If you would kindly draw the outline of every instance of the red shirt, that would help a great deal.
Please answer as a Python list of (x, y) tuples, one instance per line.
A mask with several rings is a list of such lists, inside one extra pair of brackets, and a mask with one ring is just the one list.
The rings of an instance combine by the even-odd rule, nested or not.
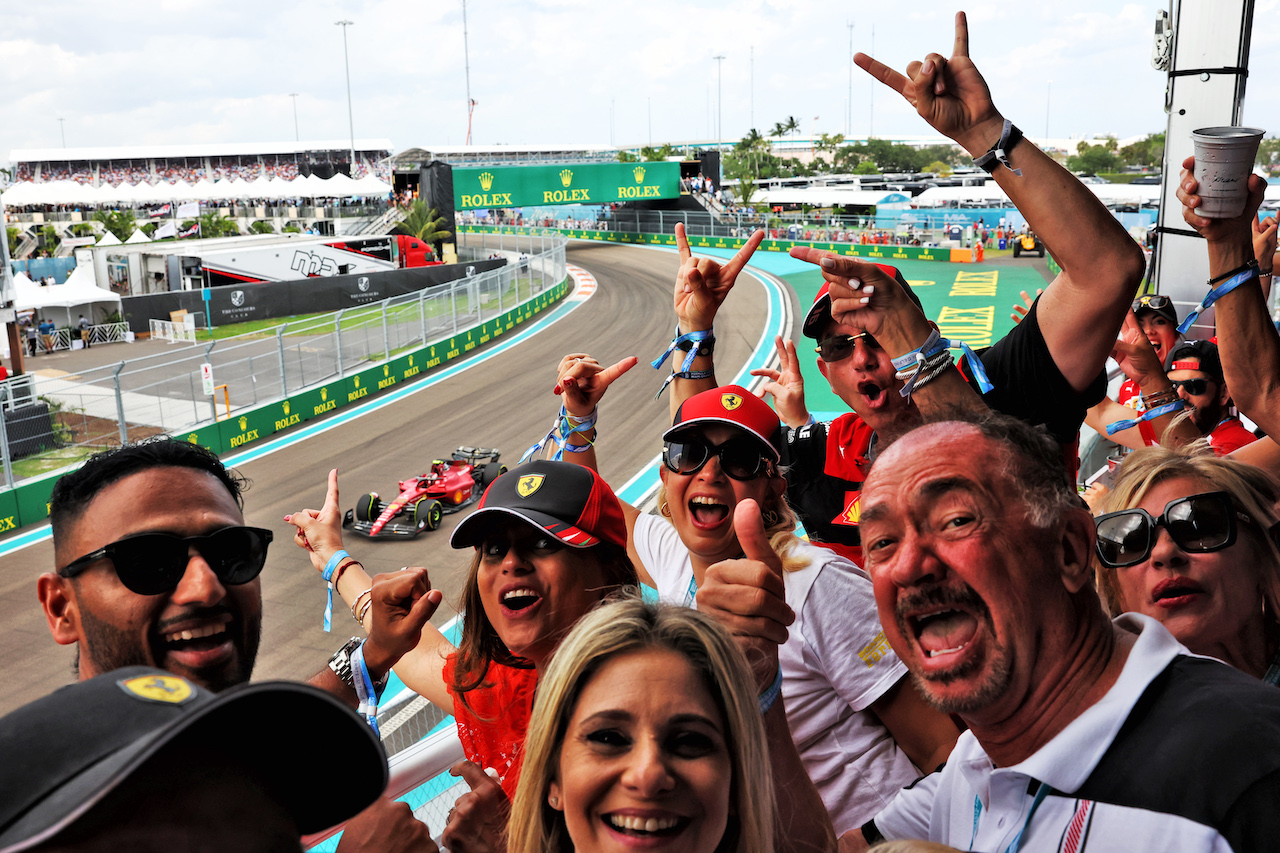
[(1224, 456), (1239, 448), (1256, 441), (1257, 437), (1242, 424), (1238, 417), (1233, 416), (1223, 419), (1208, 436), (1210, 444), (1218, 456)]
[(514, 799), (523, 758), (524, 746), (535, 693), (537, 674), (535, 669), (520, 669), (497, 664), (490, 665), (483, 686), (466, 693), (466, 704), (454, 693), (453, 685), (457, 652), (446, 657), (442, 676), (452, 697), (459, 738), (467, 758), (482, 768), (493, 768), (498, 772), (500, 784), (509, 799)]

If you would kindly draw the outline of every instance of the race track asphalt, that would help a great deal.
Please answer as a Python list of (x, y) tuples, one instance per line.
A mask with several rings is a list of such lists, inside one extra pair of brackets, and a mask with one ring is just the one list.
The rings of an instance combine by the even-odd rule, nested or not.
[[(254, 679), (305, 679), (320, 669), (356, 626), (337, 605), (332, 635), (320, 629), (326, 588), (293, 541), (284, 514), (323, 502), (326, 472), (338, 466), (344, 510), (364, 491), (394, 494), (397, 480), (425, 470), (431, 461), (464, 444), (499, 448), (509, 466), (549, 428), (559, 402), (551, 392), (559, 357), (573, 350), (587, 351), (605, 363), (636, 354), (642, 362), (616, 384), (601, 405), (599, 450), (603, 473), (615, 488), (622, 485), (661, 451), (660, 435), (668, 420), (667, 398), (652, 399), (668, 367), (656, 372), (646, 364), (666, 347), (674, 326), (670, 296), (678, 259), (674, 253), (636, 247), (574, 241), (567, 259), (595, 275), (600, 289), (583, 306), (529, 340), (425, 390), (290, 447), (236, 467), (254, 483), (246, 494), (246, 524), (271, 528), (276, 536), (263, 576), (264, 633)], [(53, 545), (47, 540), (0, 558), (0, 647), (6, 651), (0, 669), (6, 688), (0, 695), (1, 714), (72, 681), (72, 650), (53, 643), (35, 595), (37, 574), (53, 568)], [(350, 535), (346, 547), (372, 574), (417, 564), (429, 568), (433, 584), (444, 591), (445, 602), (433, 621), (439, 624), (453, 616), (468, 555), (448, 547), (448, 536), (466, 512), (446, 516), (441, 528), (409, 541), (369, 541)], [(756, 280), (744, 274), (717, 319), (717, 361), (723, 382), (747, 360), (759, 336), (765, 314), (765, 290)]]

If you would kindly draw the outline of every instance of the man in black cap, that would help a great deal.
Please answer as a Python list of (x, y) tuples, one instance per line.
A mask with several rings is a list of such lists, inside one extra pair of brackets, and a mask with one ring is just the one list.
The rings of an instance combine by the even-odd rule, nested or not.
[(1168, 377), (1181, 398), (1192, 412), (1192, 419), (1199, 431), (1207, 437), (1216, 454), (1223, 456), (1256, 440), (1256, 436), (1247, 429), (1235, 414), (1229, 390), (1225, 380), (1217, 345), (1211, 341), (1195, 340), (1182, 343), (1173, 349)]
[(0, 853), (37, 849), (44, 851), (300, 851), (300, 835), (319, 832), (352, 816), (377, 798), (388, 783), (387, 759), (377, 739), (356, 715), (326, 693), (301, 684), (271, 682), (232, 688), (216, 695), (186, 679), (149, 667), (128, 667), (65, 687), (0, 718)]

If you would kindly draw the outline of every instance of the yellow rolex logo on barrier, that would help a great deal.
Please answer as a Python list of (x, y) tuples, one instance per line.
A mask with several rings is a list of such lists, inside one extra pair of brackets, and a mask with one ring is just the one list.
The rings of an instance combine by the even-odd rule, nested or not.
[(493, 184), (494, 176), (487, 171), (482, 173), (478, 177), (483, 192), (489, 192)]
[(646, 172), (645, 168), (641, 166), (638, 166), (633, 169), (633, 174), (637, 183), (643, 183), (645, 173)]
[(247, 417), (242, 416), (238, 420), (239, 426), (241, 431), (247, 430), (247, 423), (248, 425)]
[(563, 186), (567, 188), (571, 185), (573, 174), (572, 170), (568, 169), (564, 169), (559, 174)]

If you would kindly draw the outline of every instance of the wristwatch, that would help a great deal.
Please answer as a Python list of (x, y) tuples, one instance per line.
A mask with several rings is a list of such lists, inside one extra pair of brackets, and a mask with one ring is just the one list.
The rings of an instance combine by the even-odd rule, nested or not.
[[(362, 638), (352, 637), (329, 658), (328, 666), (337, 677), (354, 690), (355, 688), (353, 671), (351, 659), (353, 653), (363, 642)], [(373, 684), (379, 698), (388, 684), (390, 673), (389, 671)]]

